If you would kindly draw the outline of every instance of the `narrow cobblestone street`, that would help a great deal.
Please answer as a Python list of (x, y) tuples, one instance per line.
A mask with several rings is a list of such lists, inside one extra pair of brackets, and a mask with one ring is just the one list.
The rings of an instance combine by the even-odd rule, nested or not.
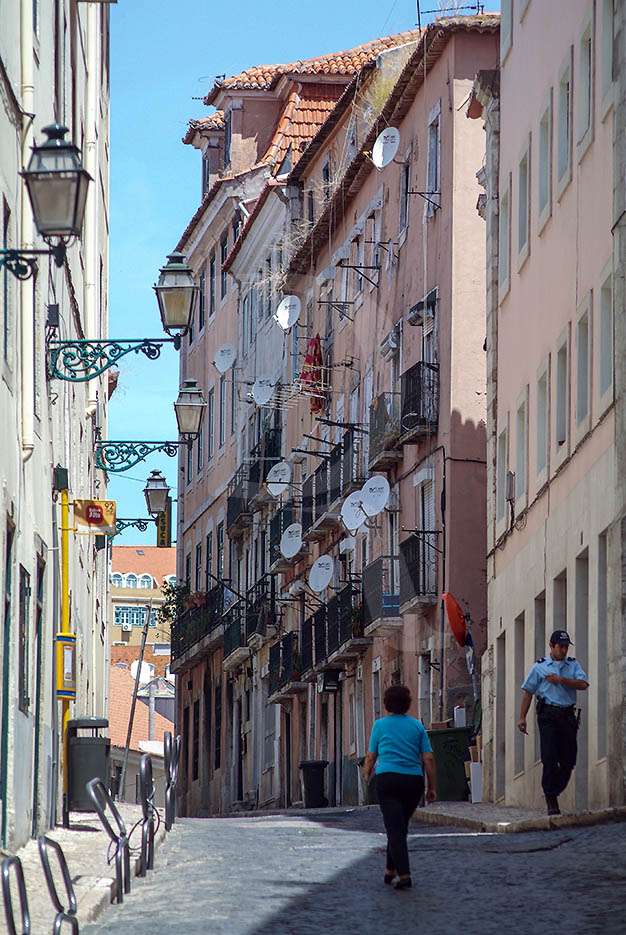
[(137, 880), (122, 906), (109, 906), (97, 922), (82, 930), (90, 935), (107, 935), (122, 931), (138, 935), (175, 931), (237, 935), (302, 935), (356, 931), (369, 935), (419, 930), (430, 935), (483, 935), (519, 928), (519, 932), (620, 935), (625, 931), (624, 904), (626, 825), (616, 824), (521, 834), (478, 834), (455, 828), (429, 828), (416, 823), (411, 826), (410, 845), (414, 889), (400, 893), (382, 884), (385, 839), (378, 810), (348, 810), (309, 817), (284, 815), (219, 819), (179, 819), (158, 854), (148, 880)]

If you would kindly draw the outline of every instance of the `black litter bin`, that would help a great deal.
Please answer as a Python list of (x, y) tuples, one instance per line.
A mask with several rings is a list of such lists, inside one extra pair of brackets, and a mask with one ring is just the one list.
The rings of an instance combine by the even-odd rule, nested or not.
[[(68, 787), (67, 810), (93, 812), (95, 808), (86, 790), (86, 783), (95, 778), (100, 778), (107, 789), (109, 784), (109, 768), (110, 738), (98, 735), (100, 729), (108, 728), (109, 724), (108, 719), (92, 716), (88, 716), (67, 721), (67, 773)], [(80, 730), (90, 732), (90, 736), (77, 736)]]
[(306, 808), (318, 808), (328, 806), (328, 800), (324, 794), (324, 771), (329, 762), (325, 760), (304, 760), (299, 763), (299, 767), (303, 772), (304, 794), (304, 803)]
[(470, 759), (469, 748), (473, 730), (469, 727), (459, 727), (431, 730), (427, 731), (433, 751), (435, 763), (435, 782), (437, 799), (441, 801), (462, 801), (467, 800), (469, 792), (465, 771), (464, 763)]

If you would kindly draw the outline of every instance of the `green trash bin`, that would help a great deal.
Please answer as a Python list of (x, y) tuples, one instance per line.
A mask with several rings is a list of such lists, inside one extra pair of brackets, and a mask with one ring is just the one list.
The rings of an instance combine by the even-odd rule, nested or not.
[(469, 790), (465, 773), (464, 763), (470, 759), (469, 748), (471, 743), (472, 731), (471, 727), (459, 727), (431, 730), (427, 731), (433, 751), (435, 763), (435, 784), (437, 799), (441, 801), (466, 801), (469, 796)]
[[(67, 776), (68, 786), (67, 811), (93, 812), (95, 808), (86, 790), (87, 783), (94, 778), (100, 778), (107, 789), (109, 785), (109, 770), (110, 738), (99, 735), (98, 731), (109, 727), (108, 719), (92, 716), (69, 720), (67, 724)], [(89, 736), (79, 736), (78, 731), (89, 731)]]

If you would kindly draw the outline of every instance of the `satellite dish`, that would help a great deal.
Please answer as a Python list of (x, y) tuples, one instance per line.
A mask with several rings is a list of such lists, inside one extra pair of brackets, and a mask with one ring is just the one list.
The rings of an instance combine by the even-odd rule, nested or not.
[(388, 127), (379, 134), (374, 144), (372, 152), (372, 160), (377, 169), (381, 169), (388, 165), (394, 158), (398, 150), (400, 141), (400, 134), (397, 128), (393, 127)]
[(281, 537), (280, 543), (279, 547), (282, 555), (286, 558), (291, 558), (295, 557), (302, 547), (302, 525), (299, 523), (293, 523), (285, 529)]
[(282, 461), (272, 466), (267, 475), (267, 488), (271, 495), (276, 497), (283, 493), (287, 488), (292, 476), (291, 466), (287, 461)]
[(442, 594), (449, 622), (455, 639), (459, 646), (463, 647), (467, 645), (467, 633), (466, 616), (453, 595), (449, 591)]
[(390, 492), (390, 487), (386, 477), (379, 475), (375, 475), (366, 482), (361, 491), (362, 499), (362, 508), (368, 517), (373, 517), (380, 513), (388, 503)]
[(225, 373), (232, 365), (236, 357), (236, 350), (233, 345), (226, 343), (217, 350), (215, 357), (214, 364), (219, 373)]
[(318, 593), (324, 590), (329, 584), (332, 578), (334, 570), (334, 559), (328, 555), (323, 555), (316, 560), (311, 569), (309, 576), (309, 585), (314, 592)]
[(301, 310), (301, 302), (297, 295), (288, 295), (283, 298), (279, 305), (275, 314), (275, 319), (282, 329), (286, 331), (290, 328), (298, 321)]
[(351, 532), (356, 531), (366, 520), (367, 516), (362, 507), (362, 491), (359, 490), (352, 493), (345, 499), (341, 509), (341, 516), (345, 526)]
[[(152, 679), (154, 672), (154, 665), (142, 661), (140, 670), (139, 681), (140, 684), (144, 684)], [(140, 661), (136, 660), (131, 663), (130, 672), (132, 678), (136, 678), (137, 674), (137, 669)]]
[(259, 406), (264, 406), (271, 398), (274, 391), (275, 384), (271, 377), (267, 376), (262, 376), (257, 378), (252, 388), (252, 396), (255, 402)]

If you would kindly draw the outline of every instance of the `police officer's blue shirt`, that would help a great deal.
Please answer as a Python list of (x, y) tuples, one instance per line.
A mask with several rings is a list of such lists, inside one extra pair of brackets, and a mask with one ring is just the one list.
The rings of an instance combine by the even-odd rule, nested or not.
[(522, 689), (543, 698), (546, 703), (566, 707), (576, 704), (576, 689), (560, 684), (551, 683), (545, 678), (549, 674), (555, 674), (566, 678), (582, 680), (588, 683), (588, 679), (584, 671), (576, 659), (571, 656), (560, 662), (553, 659), (548, 655), (534, 664), (522, 686)]
[(423, 775), (421, 760), (421, 753), (433, 752), (427, 733), (421, 721), (404, 714), (395, 714), (376, 720), (373, 725), (369, 745), (369, 751), (378, 756), (376, 773), (392, 772), (413, 775)]

